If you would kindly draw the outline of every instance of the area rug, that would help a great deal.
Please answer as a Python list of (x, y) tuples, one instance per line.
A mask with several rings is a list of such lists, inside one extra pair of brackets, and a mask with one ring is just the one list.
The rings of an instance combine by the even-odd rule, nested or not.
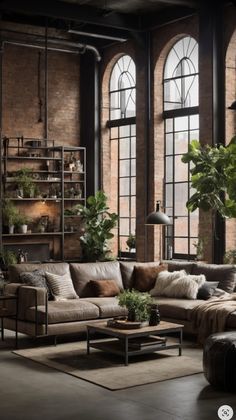
[(92, 383), (103, 387), (110, 390), (118, 390), (162, 381), (177, 378), (202, 372), (202, 349), (196, 347), (192, 345), (185, 345), (183, 349), (183, 355), (179, 357), (177, 349), (130, 357), (128, 366), (124, 366), (124, 361), (122, 357), (109, 354), (92, 348), (90, 355), (86, 355), (86, 342), (75, 342), (58, 345), (13, 351), (16, 354), (26, 358)]

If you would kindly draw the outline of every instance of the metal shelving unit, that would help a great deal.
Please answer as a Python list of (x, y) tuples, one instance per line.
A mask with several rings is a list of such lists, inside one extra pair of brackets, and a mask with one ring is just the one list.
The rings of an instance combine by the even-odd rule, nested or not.
[[(11, 234), (2, 232), (2, 213), (1, 216), (1, 236), (0, 241), (1, 251), (6, 244), (8, 248), (12, 245), (24, 245), (26, 239), (41, 237), (48, 237), (49, 241), (59, 237), (60, 243), (60, 253), (56, 259), (64, 261), (65, 254), (65, 236), (74, 235), (77, 233), (74, 229), (69, 230), (64, 221), (74, 216), (64, 216), (65, 208), (72, 208), (76, 203), (86, 204), (86, 150), (84, 147), (62, 146), (56, 146), (53, 140), (18, 137), (4, 137), (1, 142), (1, 162), (0, 166), (2, 179), (1, 186), (1, 200), (7, 196), (12, 201), (20, 208), (26, 204), (29, 206), (29, 212), (32, 207), (40, 202), (47, 203), (51, 206), (58, 206), (59, 210), (59, 219), (60, 230), (43, 232), (31, 231), (27, 233), (15, 233)], [(33, 181), (41, 190), (41, 195), (34, 197), (22, 197), (12, 188), (16, 182), (17, 171), (23, 167), (26, 167), (26, 163), (30, 162), (32, 167)], [(49, 191), (52, 186), (57, 189), (59, 195), (50, 197)], [(5, 242), (10, 239), (10, 243)], [(52, 174), (56, 175), (54, 178)]]

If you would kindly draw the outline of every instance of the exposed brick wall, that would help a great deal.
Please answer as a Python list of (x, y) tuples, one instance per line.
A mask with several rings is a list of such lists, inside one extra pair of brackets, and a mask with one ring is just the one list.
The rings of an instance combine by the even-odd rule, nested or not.
[[(45, 89), (44, 82), (45, 78), (44, 51), (27, 47), (5, 44), (3, 56), (3, 112), (2, 131), (3, 135), (41, 138), (45, 137)], [(79, 97), (79, 55), (48, 51), (48, 138), (55, 140), (55, 145), (67, 145), (80, 146)], [(51, 222), (58, 220), (60, 213), (60, 204), (45, 203), (47, 204), (27, 202), (20, 204), (20, 210), (29, 214), (34, 219), (48, 213)], [(65, 241), (67, 258), (78, 258), (80, 254), (79, 237), (76, 233), (71, 236), (66, 235)], [(59, 257), (61, 247), (58, 237), (39, 237), (25, 238), (25, 242), (50, 242), (50, 249), (52, 256)], [(18, 25), (9, 25), (3, 24), (3, 27), (8, 27), (30, 33), (45, 34), (41, 28), (34, 28)], [(41, 55), (40, 78), (40, 95), (43, 103), (42, 110), (42, 122), (39, 122), (38, 74), (39, 51)], [(60, 35), (55, 31), (50, 31), (50, 36)], [(8, 242), (17, 240), (13, 237)], [(25, 165), (31, 167), (30, 162)]]

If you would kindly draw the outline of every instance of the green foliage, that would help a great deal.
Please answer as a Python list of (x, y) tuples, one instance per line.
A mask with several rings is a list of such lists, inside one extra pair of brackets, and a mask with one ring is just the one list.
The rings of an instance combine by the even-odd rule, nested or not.
[(6, 267), (12, 264), (16, 264), (17, 262), (17, 256), (13, 251), (7, 250), (2, 250), (2, 252), (0, 254), (0, 258), (3, 265), (3, 266), (7, 266)]
[(136, 248), (136, 239), (135, 235), (131, 234), (130, 234), (126, 242), (127, 245), (129, 249), (134, 248)]
[(125, 290), (118, 295), (118, 302), (120, 306), (125, 307), (127, 308), (129, 312), (134, 312), (135, 314), (135, 320), (138, 321), (144, 321), (148, 320), (150, 316), (150, 312), (151, 304), (153, 303), (153, 299), (149, 293), (142, 293), (136, 290), (132, 289), (133, 290)]
[(5, 198), (3, 201), (2, 211), (3, 225), (6, 226), (11, 226), (16, 224), (19, 216), (19, 212), (15, 205), (14, 204), (10, 199)]
[(15, 224), (18, 227), (24, 225), (28, 225), (32, 220), (32, 219), (24, 214), (20, 213), (19, 212), (18, 217)]
[(197, 140), (193, 140), (189, 146), (188, 152), (183, 155), (182, 162), (187, 163), (191, 163), (191, 179), (192, 187), (196, 191), (190, 198), (187, 203), (187, 208), (192, 212), (198, 208), (206, 211), (211, 210), (218, 211), (222, 217), (236, 217), (236, 135), (230, 141), (229, 145), (216, 147), (206, 146), (202, 147)]
[(236, 251), (234, 248), (233, 250), (229, 250), (225, 252), (224, 259), (224, 263), (227, 264), (236, 264)]
[(66, 209), (64, 211), (64, 215), (66, 216), (79, 215), (80, 210), (80, 206), (81, 205), (77, 204), (71, 207), (72, 208)]
[(118, 219), (118, 215), (114, 213), (110, 213), (107, 204), (107, 198), (103, 191), (98, 191), (95, 195), (87, 198), (87, 207), (82, 205), (78, 205), (79, 214), (84, 224), (84, 234), (80, 238), (83, 256), (86, 261), (95, 261), (100, 260), (100, 261), (109, 259), (110, 249), (107, 242), (115, 236), (110, 232), (116, 225)]
[(22, 189), (24, 198), (25, 197), (34, 197), (35, 193), (37, 189), (36, 185), (31, 175), (32, 171), (32, 169), (25, 167), (16, 172), (16, 176), (15, 180), (17, 184), (19, 189)]
[(201, 259), (203, 257), (204, 249), (204, 248), (207, 243), (208, 242), (206, 238), (198, 238), (198, 240), (194, 242), (193, 241), (193, 245), (196, 249), (196, 253), (197, 259)]

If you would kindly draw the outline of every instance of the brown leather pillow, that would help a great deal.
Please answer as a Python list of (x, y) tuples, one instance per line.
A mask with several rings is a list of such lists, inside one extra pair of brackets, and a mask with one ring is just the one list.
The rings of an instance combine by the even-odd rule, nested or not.
[(167, 270), (167, 265), (165, 264), (161, 264), (163, 265), (158, 265), (153, 267), (135, 266), (134, 269), (134, 288), (141, 292), (147, 292), (151, 290), (154, 286), (156, 281), (156, 279), (159, 273), (164, 270)]
[(120, 292), (120, 290), (115, 280), (105, 279), (107, 280), (101, 279), (103, 280), (92, 280), (91, 279), (90, 284), (93, 290), (93, 295), (96, 297), (112, 297), (117, 296)]

